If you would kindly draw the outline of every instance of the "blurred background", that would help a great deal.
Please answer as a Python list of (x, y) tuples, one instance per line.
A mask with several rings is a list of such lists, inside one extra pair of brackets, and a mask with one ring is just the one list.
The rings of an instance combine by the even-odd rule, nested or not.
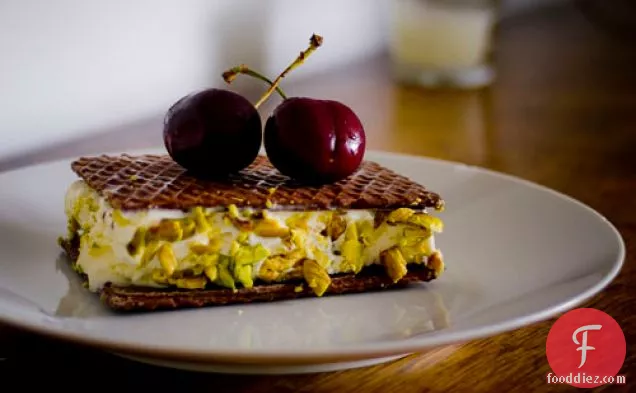
[[(400, 149), (411, 134), (426, 129), (462, 133), (454, 158), (480, 162), (487, 141), (482, 134), (491, 112), (483, 108), (493, 104), (482, 95), (433, 93), (423, 94), (418, 90), (394, 89), (392, 82), (406, 82), (426, 88), (452, 85), (416, 67), (449, 67), (476, 63), (469, 74), (452, 75), (460, 90), (509, 84), (533, 84), (539, 79), (552, 81), (551, 89), (558, 89), (559, 73), (565, 72), (562, 57), (577, 51), (570, 60), (581, 70), (596, 60), (590, 49), (607, 34), (606, 21), (622, 12), (606, 13), (582, 5), (607, 3), (626, 4), (630, 1), (510, 0), (346, 0), (301, 1), (295, 0), (133, 0), (88, 1), (72, 0), (43, 1), (2, 0), (0, 10), (0, 158), (14, 157), (69, 139), (118, 132), (131, 147), (160, 144), (159, 131), (161, 116), (174, 101), (189, 92), (211, 86), (236, 89), (255, 99), (266, 88), (259, 82), (243, 76), (230, 87), (224, 84), (220, 74), (230, 66), (244, 63), (274, 78), (305, 46), (314, 31), (324, 37), (324, 46), (282, 83), (288, 93), (320, 96), (344, 100), (357, 111), (375, 138), (374, 148)], [(425, 123), (409, 124), (408, 111), (424, 111)], [(401, 134), (388, 138), (383, 130), (399, 127)], [(414, 153), (443, 152), (447, 145)], [(514, 89), (515, 99), (527, 100), (519, 89)], [(275, 99), (261, 110), (264, 114), (276, 104)], [(105, 138), (100, 146), (106, 148), (110, 138)], [(430, 143), (446, 143), (431, 137)]]

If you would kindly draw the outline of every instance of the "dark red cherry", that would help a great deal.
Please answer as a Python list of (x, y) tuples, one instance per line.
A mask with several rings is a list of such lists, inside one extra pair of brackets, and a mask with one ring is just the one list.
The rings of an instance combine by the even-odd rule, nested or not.
[(244, 97), (236, 93), (226, 90), (211, 88), (183, 97), (168, 110), (164, 120), (163, 138), (165, 146), (172, 159), (188, 170), (199, 176), (210, 177), (225, 176), (243, 169), (252, 163), (258, 154), (262, 141), (262, 125), (260, 116), (256, 108)]
[(270, 162), (283, 174), (303, 182), (314, 183), (326, 183), (338, 181), (354, 173), (363, 161), (366, 145), (366, 135), (360, 120), (350, 108), (339, 102), (331, 100), (322, 100), (303, 97), (293, 97), (285, 100), (276, 108), (266, 122), (264, 134), (264, 146)]

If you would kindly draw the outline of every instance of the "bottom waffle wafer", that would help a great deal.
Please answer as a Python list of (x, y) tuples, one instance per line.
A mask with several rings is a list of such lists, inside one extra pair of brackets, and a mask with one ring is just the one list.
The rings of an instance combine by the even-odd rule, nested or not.
[(68, 189), (65, 207), (68, 220), (68, 232), (60, 241), (76, 271), (84, 277), (88, 290), (99, 294), (106, 305), (115, 310), (158, 310), (338, 295), (404, 287), (411, 283), (437, 279), (444, 270), (442, 254), (433, 239), (443, 228), (442, 222), (429, 211), (443, 209), (443, 199), (422, 186), (375, 163), (365, 162), (355, 174), (339, 182), (318, 187), (303, 186), (281, 176), (262, 155), (248, 168), (224, 180), (203, 180), (190, 175), (166, 156), (157, 155), (84, 157), (72, 163), (72, 168), (81, 178)]

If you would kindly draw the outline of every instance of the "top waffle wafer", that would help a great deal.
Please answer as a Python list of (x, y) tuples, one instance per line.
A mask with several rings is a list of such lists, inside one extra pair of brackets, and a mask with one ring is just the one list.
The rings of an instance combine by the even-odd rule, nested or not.
[(279, 173), (264, 156), (259, 156), (249, 167), (221, 181), (205, 180), (192, 176), (168, 155), (145, 155), (133, 156), (124, 154), (116, 156), (103, 155), (94, 157), (82, 157), (72, 163), (72, 169), (93, 189), (105, 198), (114, 208), (125, 210), (160, 208), (185, 210), (196, 206), (207, 207), (218, 207), (233, 204), (239, 207), (265, 208), (271, 202), (272, 210), (283, 207), (287, 209), (394, 209), (400, 207), (443, 209), (444, 202), (441, 197), (422, 186), (374, 162), (364, 161), (356, 172), (347, 178), (337, 182), (316, 187), (302, 185)]

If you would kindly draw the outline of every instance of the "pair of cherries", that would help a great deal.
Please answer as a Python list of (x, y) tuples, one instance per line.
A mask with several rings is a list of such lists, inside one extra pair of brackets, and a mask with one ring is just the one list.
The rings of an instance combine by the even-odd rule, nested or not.
[[(281, 173), (300, 182), (319, 184), (334, 182), (345, 178), (357, 170), (363, 159), (366, 146), (366, 135), (361, 121), (349, 107), (337, 101), (298, 97), (287, 98), (277, 85), (287, 73), (300, 64), (323, 42), (321, 36), (313, 35), (310, 40), (310, 47), (305, 51), (273, 82), (242, 65), (227, 71), (223, 76), (229, 84), (239, 73), (252, 75), (271, 84), (268, 90), (255, 105), (241, 95), (227, 90), (211, 88), (183, 97), (170, 108), (165, 117), (163, 135), (166, 148), (172, 159), (194, 174), (208, 178), (222, 178), (242, 170), (254, 162), (262, 144), (270, 162)], [(284, 99), (268, 118), (263, 131), (258, 108), (276, 89)]]

